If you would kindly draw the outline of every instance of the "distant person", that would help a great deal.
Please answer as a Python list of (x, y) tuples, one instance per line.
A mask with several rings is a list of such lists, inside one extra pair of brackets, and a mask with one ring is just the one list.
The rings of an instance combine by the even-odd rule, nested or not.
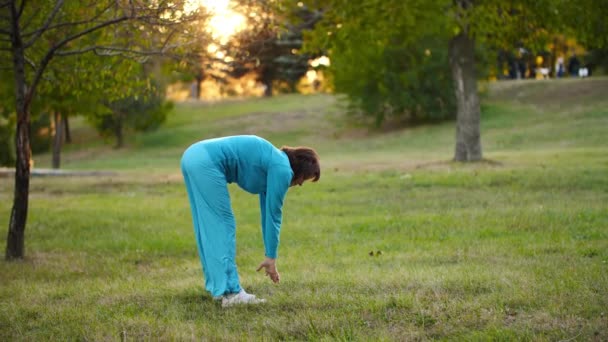
[(574, 54), (573, 54), (568, 63), (568, 71), (570, 75), (574, 77), (578, 76), (580, 66), (580, 62), (576, 55)]
[(528, 78), (532, 79), (536, 79), (536, 69), (532, 66), (528, 66), (529, 73)]
[(518, 77), (518, 68), (517, 63), (518, 62), (514, 61), (510, 63), (509, 64), (509, 68), (508, 72), (510, 80), (511, 79), (517, 79)]
[(559, 78), (563, 77), (565, 72), (565, 69), (564, 60), (563, 56), (561, 56), (557, 58), (555, 70), (556, 70), (556, 76)]
[(215, 299), (221, 300), (224, 307), (239, 304), (256, 304), (266, 301), (246, 292), (241, 287), (235, 261), (236, 251), (236, 224), (231, 205), (227, 184), (236, 183), (247, 192), (259, 195), (262, 233), (265, 250), (265, 259), (259, 264), (257, 271), (263, 269), (273, 282), (278, 283), (281, 279), (276, 267), (276, 262), (282, 219), (283, 202), (289, 187), (300, 185), (308, 180), (315, 182), (320, 179), (320, 170), (319, 157), (313, 149), (306, 147), (293, 147), (283, 146), (280, 150), (263, 138), (251, 135), (245, 136), (231, 136), (200, 141), (187, 148), (181, 159), (181, 168), (185, 182), (192, 213), (196, 241), (205, 279), (205, 287)]
[(520, 60), (518, 60), (517, 63), (517, 79), (525, 79), (526, 77), (527, 66), (526, 65), (524, 61)]

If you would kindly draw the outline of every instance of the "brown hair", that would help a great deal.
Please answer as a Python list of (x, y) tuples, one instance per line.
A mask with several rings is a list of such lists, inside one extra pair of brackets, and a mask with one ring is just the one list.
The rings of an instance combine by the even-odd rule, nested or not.
[(313, 182), (319, 181), (320, 175), (320, 170), (319, 157), (314, 149), (307, 147), (294, 147), (284, 146), (280, 149), (287, 154), (292, 169), (294, 173), (293, 180), (301, 178), (305, 180), (312, 179)]

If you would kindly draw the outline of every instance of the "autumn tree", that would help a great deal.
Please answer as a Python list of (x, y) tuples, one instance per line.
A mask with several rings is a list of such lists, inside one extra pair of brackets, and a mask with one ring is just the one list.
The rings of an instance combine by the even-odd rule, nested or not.
[(239, 32), (223, 47), (230, 59), (227, 63), (229, 68), (229, 76), (237, 78), (250, 74), (256, 74), (256, 80), (264, 85), (264, 96), (272, 96), (276, 82), (281, 82), (286, 85), (289, 91), (295, 91), (296, 85), (309, 69), (308, 62), (312, 55), (302, 52), (303, 30), (311, 29), (320, 18), (317, 12), (309, 10), (293, 1), (282, 7), (269, 1), (262, 1), (240, 0), (235, 10), (246, 14), (247, 29)]

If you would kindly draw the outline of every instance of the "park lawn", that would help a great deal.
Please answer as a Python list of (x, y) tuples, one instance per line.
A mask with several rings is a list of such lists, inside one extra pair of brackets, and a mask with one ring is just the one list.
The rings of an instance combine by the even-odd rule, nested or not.
[[(596, 94), (607, 93), (608, 80), (581, 81), (502, 84), (483, 99), (482, 138), (486, 161), (472, 164), (450, 163), (453, 142), (454, 122), (402, 129), (368, 131), (344, 124), (336, 99), (330, 95), (292, 96), (210, 105), (178, 104), (167, 125), (159, 131), (134, 137), (125, 150), (115, 150), (90, 139), (83, 125), (74, 132), (88, 149), (72, 145), (63, 155), (65, 169), (108, 170), (116, 173), (97, 177), (36, 177), (32, 180), (24, 262), (0, 262), (0, 340), (504, 340), (608, 340), (608, 100)], [(277, 144), (312, 145), (321, 155), (323, 168), (321, 182), (291, 189), (286, 199), (278, 265), (283, 281), (277, 286), (254, 270), (263, 257), (257, 198), (230, 185), (237, 225), (237, 262), (244, 289), (269, 300), (266, 305), (224, 309), (204, 291), (187, 199), (178, 166), (181, 152), (192, 142), (204, 137), (240, 133), (261, 134)], [(8, 222), (12, 197), (12, 178), (0, 178), (0, 221)], [(567, 90), (587, 89), (558, 106), (547, 100)], [(48, 165), (48, 156), (36, 156), (37, 165)]]

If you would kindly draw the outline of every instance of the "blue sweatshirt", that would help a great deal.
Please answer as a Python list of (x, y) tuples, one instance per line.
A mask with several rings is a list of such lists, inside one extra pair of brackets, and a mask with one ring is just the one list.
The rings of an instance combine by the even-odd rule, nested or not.
[(262, 232), (265, 248), (265, 255), (270, 258), (276, 258), (277, 254), (282, 218), (282, 210), (284, 199), (293, 178), (293, 173), (287, 155), (282, 151), (263, 138), (251, 135), (233, 136), (206, 140), (202, 142), (211, 158), (216, 161), (225, 175), (228, 183), (235, 183), (248, 192), (254, 194), (259, 194)]

